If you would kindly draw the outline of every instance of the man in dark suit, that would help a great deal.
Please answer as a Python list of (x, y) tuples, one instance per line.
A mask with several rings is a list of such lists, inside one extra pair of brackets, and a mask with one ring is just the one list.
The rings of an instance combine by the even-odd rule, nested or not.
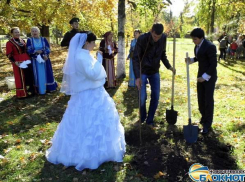
[(212, 43), (209, 41), (205, 39), (205, 35), (203, 30), (200, 28), (195, 28), (191, 33), (190, 35), (195, 45), (194, 52), (196, 57), (192, 58), (187, 58), (186, 61), (188, 61), (191, 65), (191, 63), (198, 62), (197, 88), (197, 92), (198, 100), (199, 110), (202, 116), (200, 122), (203, 126), (201, 133), (205, 134), (208, 133), (213, 121), (214, 103), (214, 95), (215, 85), (217, 78), (217, 59), (216, 52), (217, 54), (216, 46)]
[(63, 47), (67, 46), (68, 48), (71, 39), (72, 39), (73, 36), (75, 36), (75, 34), (79, 32), (79, 18), (72, 18), (69, 23), (72, 27), (72, 30), (66, 33), (64, 36), (63, 41), (62, 39), (61, 46)]

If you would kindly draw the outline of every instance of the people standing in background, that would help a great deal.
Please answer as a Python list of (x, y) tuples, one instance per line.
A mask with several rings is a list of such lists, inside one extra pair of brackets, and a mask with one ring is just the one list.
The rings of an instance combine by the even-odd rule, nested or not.
[(244, 49), (242, 44), (243, 40), (243, 36), (241, 35), (239, 35), (237, 40), (236, 41), (236, 45), (237, 43), (238, 47), (236, 51), (236, 57), (238, 60), (241, 56), (243, 52), (243, 48)]
[(64, 36), (63, 40), (61, 42), (61, 46), (63, 47), (67, 46), (68, 48), (71, 39), (72, 39), (73, 36), (75, 36), (75, 34), (79, 32), (79, 18), (72, 18), (69, 23), (71, 25), (72, 29), (72, 30), (67, 32)]
[(57, 86), (57, 84), (54, 78), (53, 73), (51, 62), (49, 58), (50, 51), (50, 47), (48, 42), (46, 38), (40, 36), (40, 31), (38, 27), (32, 27), (31, 29), (31, 33), (32, 37), (27, 40), (27, 51), (30, 56), (32, 60), (35, 85), (37, 92), (42, 95), (46, 93), (46, 91), (51, 92), (56, 90)]
[(105, 86), (105, 88), (115, 88), (116, 86), (116, 78), (115, 71), (114, 58), (118, 51), (117, 45), (116, 44), (113, 40), (113, 34), (111, 31), (104, 33), (104, 38), (100, 43), (100, 51), (104, 52), (103, 53), (103, 65), (106, 71), (107, 76)]
[(219, 42), (225, 37), (227, 36), (226, 32), (223, 32), (222, 35), (219, 36), (218, 41)]
[(233, 57), (231, 56), (235, 57), (236, 55), (236, 53), (238, 46), (236, 42), (236, 39), (233, 39), (233, 41), (230, 45), (230, 50), (229, 48), (230, 52), (230, 56)]
[(141, 31), (137, 29), (135, 30), (134, 31), (134, 38), (131, 42), (130, 47), (129, 54), (127, 58), (128, 61), (130, 58), (129, 74), (129, 81), (128, 86), (133, 87), (135, 87), (135, 76), (133, 70), (133, 60), (132, 60), (135, 47), (135, 46), (137, 42), (138, 37), (140, 36), (141, 32)]
[[(13, 71), (15, 80), (16, 92), (16, 97), (19, 98), (23, 98), (28, 96), (28, 92), (30, 92), (30, 95), (34, 95), (35, 93), (33, 77), (33, 72), (32, 68), (31, 59), (27, 53), (26, 50), (26, 44), (24, 40), (20, 38), (20, 31), (18, 27), (12, 27), (11, 32), (12, 37), (6, 44), (6, 54), (11, 63), (13, 67)], [(30, 62), (24, 65), (22, 64), (24, 61)], [(29, 87), (28, 89), (26, 88)]]
[(219, 57), (219, 61), (222, 57), (225, 61), (226, 57), (226, 53), (228, 45), (228, 37), (224, 36), (226, 37), (222, 37), (224, 38), (220, 41), (219, 46), (220, 53)]

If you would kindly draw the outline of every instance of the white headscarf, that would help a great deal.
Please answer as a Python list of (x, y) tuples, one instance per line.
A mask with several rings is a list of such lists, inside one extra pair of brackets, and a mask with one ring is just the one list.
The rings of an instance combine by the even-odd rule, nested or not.
[(82, 48), (85, 43), (87, 39), (87, 34), (85, 33), (77, 33), (71, 40), (69, 46), (68, 54), (63, 69), (63, 77), (62, 84), (60, 92), (64, 93), (67, 95), (72, 95), (76, 93), (76, 88), (77, 78), (75, 72), (76, 74), (76, 68), (75, 59), (77, 51)]

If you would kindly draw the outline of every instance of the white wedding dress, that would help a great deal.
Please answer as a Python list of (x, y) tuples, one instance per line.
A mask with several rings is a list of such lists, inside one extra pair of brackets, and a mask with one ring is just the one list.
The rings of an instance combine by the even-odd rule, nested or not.
[[(76, 94), (72, 95), (68, 103), (68, 106), (64, 114), (61, 122), (58, 126), (56, 131), (52, 139), (52, 146), (46, 152), (46, 157), (48, 161), (54, 164), (62, 164), (66, 166), (75, 166), (76, 169), (80, 171), (86, 168), (95, 169), (104, 162), (111, 161), (122, 162), (125, 151), (125, 142), (124, 129), (120, 122), (120, 119), (113, 100), (106, 91), (103, 86), (105, 80), (104, 75), (102, 85), (96, 88), (88, 89), (82, 91)], [(86, 66), (78, 64), (86, 64), (86, 60), (90, 59), (90, 57), (86, 57), (86, 51), (82, 50), (81, 55), (77, 55), (82, 59), (77, 64), (78, 68)], [(92, 61), (93, 69), (95, 69), (96, 60), (91, 60), (88, 64)], [(104, 69), (101, 64), (101, 68), (97, 65), (98, 69)], [(87, 70), (87, 69), (84, 78), (86, 80)], [(93, 75), (97, 71), (93, 70)], [(83, 74), (81, 69), (79, 73)], [(78, 76), (79, 80), (82, 76)], [(86, 82), (81, 81), (81, 84)]]

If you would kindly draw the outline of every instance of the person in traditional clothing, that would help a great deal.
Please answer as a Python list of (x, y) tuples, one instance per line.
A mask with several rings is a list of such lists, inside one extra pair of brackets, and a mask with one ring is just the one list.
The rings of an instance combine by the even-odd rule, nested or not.
[(61, 42), (61, 46), (64, 47), (69, 46), (70, 41), (75, 34), (79, 32), (79, 18), (72, 18), (69, 23), (71, 25), (72, 29), (72, 30), (67, 32), (64, 36), (63, 40)]
[(118, 51), (118, 49), (115, 42), (113, 40), (113, 33), (109, 31), (104, 34), (104, 38), (100, 43), (100, 51), (104, 52), (103, 53), (103, 65), (106, 71), (107, 75), (107, 79), (105, 85), (106, 88), (115, 88), (116, 86), (115, 65), (114, 67), (114, 58)]
[(31, 29), (31, 33), (32, 37), (27, 40), (27, 51), (30, 56), (32, 60), (33, 65), (33, 69), (35, 85), (39, 94), (43, 95), (47, 92), (51, 92), (56, 90), (57, 86), (57, 84), (54, 78), (53, 73), (51, 62), (49, 57), (50, 51), (50, 47), (48, 42), (46, 38), (40, 36), (40, 31), (38, 27), (32, 27)]
[(87, 33), (78, 33), (72, 38), (65, 64), (63, 68), (63, 78), (61, 92), (71, 96), (67, 108), (59, 125), (52, 139), (52, 145), (46, 152), (46, 157), (48, 161), (54, 164), (62, 164), (66, 166), (75, 166), (76, 169), (80, 171), (86, 168), (93, 169), (97, 169), (103, 162), (111, 161), (122, 162), (125, 151), (125, 142), (124, 129), (120, 122), (120, 119), (113, 100), (106, 91), (104, 87), (106, 73), (102, 64), (102, 56), (100, 52), (97, 52), (97, 60), (90, 53), (95, 46), (96, 37), (93, 33), (89, 32)]
[[(12, 64), (15, 81), (16, 89), (16, 97), (19, 98), (24, 98), (28, 96), (28, 92), (30, 92), (30, 96), (35, 94), (32, 67), (31, 60), (27, 53), (26, 52), (26, 44), (24, 40), (20, 38), (20, 31), (18, 27), (15, 27), (11, 29), (12, 38), (6, 43), (6, 54)], [(29, 86), (28, 90), (27, 86)]]
[(128, 57), (127, 58), (128, 61), (130, 58), (129, 74), (129, 81), (128, 86), (130, 87), (134, 87), (136, 86), (135, 81), (135, 76), (133, 70), (133, 59), (132, 61), (134, 49), (137, 42), (138, 37), (140, 36), (141, 32), (140, 30), (136, 29), (134, 32), (134, 38), (131, 42), (129, 53)]

